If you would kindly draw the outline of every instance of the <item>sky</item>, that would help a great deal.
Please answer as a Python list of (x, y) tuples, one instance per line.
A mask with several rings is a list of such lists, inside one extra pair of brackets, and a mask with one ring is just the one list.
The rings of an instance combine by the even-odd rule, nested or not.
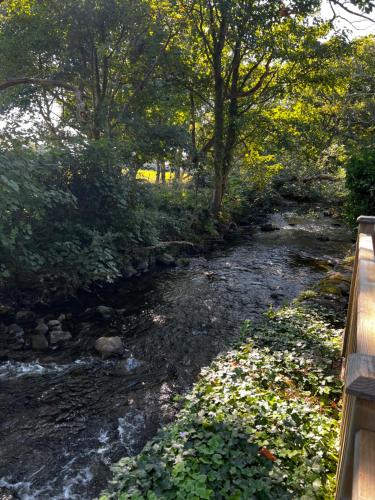
[[(372, 24), (370, 20), (364, 20), (354, 15), (352, 15), (346, 12), (341, 8), (335, 7), (336, 14), (341, 16), (347, 20), (339, 19), (337, 21), (337, 27), (349, 29), (351, 30), (351, 37), (354, 38), (371, 34), (375, 34), (375, 12), (374, 12), (368, 16), (374, 20)], [(328, 19), (332, 18), (333, 14), (329, 4), (328, 0), (324, 0), (323, 2), (321, 14), (324, 19)], [(348, 0), (344, 3), (346, 3), (350, 9), (354, 11), (358, 11)]]

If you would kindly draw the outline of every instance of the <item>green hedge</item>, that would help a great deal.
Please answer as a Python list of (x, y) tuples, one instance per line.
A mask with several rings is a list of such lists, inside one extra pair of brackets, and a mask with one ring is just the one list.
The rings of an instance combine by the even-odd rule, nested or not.
[(349, 217), (353, 220), (360, 215), (375, 215), (375, 150), (368, 148), (360, 151), (352, 155), (347, 164), (347, 172), (346, 183), (349, 190), (348, 211)]
[(175, 423), (162, 429), (137, 457), (122, 459), (114, 468), (114, 477), (101, 499), (234, 499), (332, 498), (337, 457), (338, 420), (341, 385), (333, 363), (340, 357), (341, 330), (334, 327), (328, 313), (317, 306), (293, 304), (277, 312), (270, 311), (261, 325), (253, 327), (247, 322), (243, 329), (246, 341), (202, 371), (200, 379), (186, 398), (184, 405)]

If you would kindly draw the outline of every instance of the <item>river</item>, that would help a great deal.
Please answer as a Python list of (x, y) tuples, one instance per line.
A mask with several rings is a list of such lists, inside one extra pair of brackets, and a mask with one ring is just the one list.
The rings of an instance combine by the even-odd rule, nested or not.
[[(324, 275), (326, 263), (332, 264), (346, 254), (352, 243), (352, 235), (338, 220), (310, 211), (300, 216), (292, 210), (269, 218), (280, 230), (265, 232), (249, 227), (242, 228), (240, 237), (232, 244), (220, 247), (208, 256), (193, 257), (188, 267), (171, 269), (106, 288), (91, 303), (72, 306), (69, 318), (73, 339), (63, 352), (32, 354), (21, 361), (9, 360), (0, 363), (0, 498), (85, 500), (95, 498), (110, 478), (109, 466), (123, 456), (136, 454), (161, 425), (174, 418), (173, 396), (188, 389), (194, 381), (202, 367), (208, 365), (217, 354), (228, 349), (237, 337), (241, 323), (246, 319), (257, 320), (270, 305), (277, 307), (297, 296), (304, 289)], [(93, 348), (95, 339), (104, 335), (122, 336), (126, 351), (121, 359), (100, 360)], [(87, 306), (104, 305), (123, 310), (109, 321), (86, 321), (82, 310)], [(66, 308), (56, 313), (70, 313)]]

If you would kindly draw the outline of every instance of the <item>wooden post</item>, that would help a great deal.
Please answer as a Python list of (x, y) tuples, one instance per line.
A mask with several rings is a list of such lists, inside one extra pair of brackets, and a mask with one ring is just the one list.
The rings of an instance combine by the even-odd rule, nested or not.
[(354, 466), (353, 481), (352, 500), (367, 500), (375, 498), (375, 433), (368, 431), (362, 430), (357, 432), (355, 439)]

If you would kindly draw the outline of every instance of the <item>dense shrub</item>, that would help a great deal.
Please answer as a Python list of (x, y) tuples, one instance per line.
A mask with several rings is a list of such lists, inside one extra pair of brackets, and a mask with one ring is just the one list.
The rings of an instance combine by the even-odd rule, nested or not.
[(0, 246), (0, 284), (14, 283), (18, 285), (41, 282), (47, 278), (49, 283), (54, 280), (69, 289), (96, 282), (111, 282), (120, 275), (127, 257), (137, 254), (137, 248), (154, 245), (158, 242), (178, 239), (199, 241), (202, 237), (212, 235), (215, 231), (207, 206), (206, 191), (201, 192), (199, 196), (188, 186), (158, 186), (129, 176), (114, 153), (109, 154), (107, 145), (100, 143), (81, 148), (77, 151), (57, 154), (49, 153), (37, 154), (22, 149), (0, 155)]
[(349, 217), (353, 220), (360, 215), (375, 215), (375, 150), (366, 148), (353, 154), (349, 160), (347, 166), (347, 186), (349, 190), (348, 211)]

